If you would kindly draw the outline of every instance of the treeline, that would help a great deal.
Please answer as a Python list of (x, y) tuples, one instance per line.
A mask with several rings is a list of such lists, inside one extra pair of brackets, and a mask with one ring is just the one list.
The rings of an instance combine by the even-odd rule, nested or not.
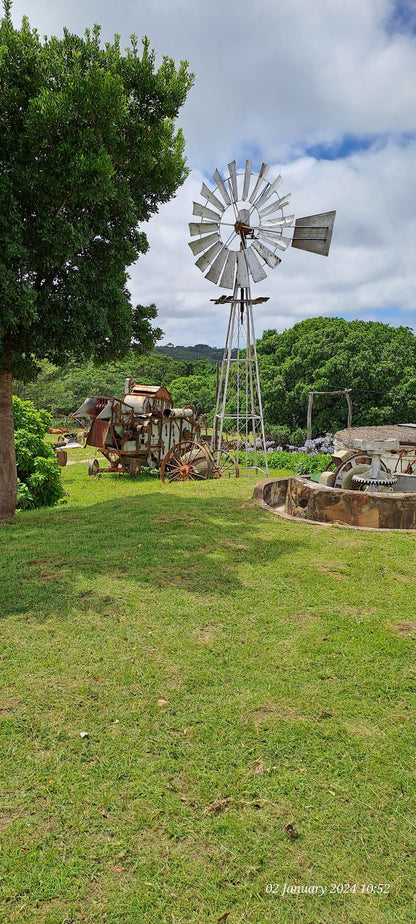
[[(222, 359), (223, 349), (212, 347), (206, 344), (197, 344), (193, 346), (187, 346), (168, 344), (167, 345), (155, 347), (155, 352), (161, 354), (169, 356), (176, 360), (184, 360), (188, 362), (193, 362), (201, 360), (213, 364), (221, 363)], [(236, 354), (236, 350), (233, 350), (233, 354)]]
[[(305, 429), (309, 390), (327, 391), (351, 388), (354, 426), (416, 422), (416, 338), (409, 328), (391, 326), (377, 322), (351, 321), (335, 318), (306, 319), (283, 333), (267, 330), (257, 344), (266, 429), (282, 443), (289, 442), (295, 431)], [(128, 355), (124, 360), (102, 365), (71, 363), (60, 369), (44, 361), (37, 381), (28, 385), (16, 382), (15, 393), (34, 402), (37, 407), (47, 409), (54, 418), (64, 417), (76, 409), (86, 396), (103, 395), (123, 396), (125, 378), (134, 376), (139, 383), (165, 385), (173, 395), (175, 405), (193, 404), (198, 412), (212, 416), (216, 391), (216, 367), (212, 360), (179, 360), (161, 352), (162, 347), (145, 356)], [(346, 427), (347, 407), (344, 396), (319, 396), (314, 401), (313, 436)]]

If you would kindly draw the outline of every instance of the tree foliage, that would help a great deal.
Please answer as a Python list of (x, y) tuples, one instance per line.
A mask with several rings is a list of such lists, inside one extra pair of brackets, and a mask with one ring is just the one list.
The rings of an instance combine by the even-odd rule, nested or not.
[(51, 421), (49, 414), (45, 410), (37, 411), (32, 402), (21, 400), (17, 397), (13, 397), (13, 410), (18, 481), (17, 486), (17, 506), (23, 509), (54, 505), (64, 496), (64, 492), (61, 481), (61, 473), (53, 449), (44, 439)]
[[(353, 404), (353, 426), (416, 421), (416, 340), (409, 328), (396, 328), (376, 322), (348, 321), (331, 318), (317, 318), (301, 322), (286, 332), (266, 331), (257, 343), (263, 404), (267, 433), (280, 444), (301, 444), (306, 435), (306, 417), (309, 390), (327, 391), (350, 388)], [(73, 361), (62, 369), (43, 362), (41, 377), (30, 386), (19, 385), (19, 395), (30, 398), (56, 416), (69, 413), (88, 395), (106, 394), (121, 397), (125, 379), (131, 375), (143, 383), (164, 385), (172, 392), (176, 406), (192, 403), (200, 413), (212, 414), (215, 403), (215, 366), (201, 361), (189, 362), (175, 360), (154, 350), (149, 356), (137, 357), (130, 353), (125, 359), (97, 367), (91, 362), (81, 364)], [(342, 396), (316, 396), (313, 411), (313, 430), (316, 435), (343, 428), (347, 421), (346, 399)], [(232, 408), (236, 396), (231, 396), (229, 404)]]
[(165, 56), (159, 69), (146, 37), (140, 53), (135, 36), (125, 54), (121, 54), (119, 36), (102, 46), (99, 26), (79, 37), (65, 30), (62, 38), (41, 39), (25, 17), (20, 30), (12, 27), (11, 0), (3, 0), (4, 15), (0, 25), (0, 518), (13, 515), (16, 495), (16, 474), (12, 418), (12, 377), (30, 381), (38, 371), (38, 360), (65, 362), (72, 356), (82, 359), (110, 360), (124, 355), (132, 346), (139, 352), (150, 348), (162, 332), (151, 328), (157, 309), (131, 305), (127, 269), (149, 247), (142, 226), (163, 202), (168, 201), (186, 177), (183, 135), (174, 122), (193, 81), (184, 61), (176, 68), (173, 61)]
[(159, 203), (168, 201), (186, 176), (183, 135), (175, 129), (175, 120), (193, 81), (184, 62), (176, 69), (172, 60), (166, 57), (158, 69), (147, 39), (143, 40), (141, 55), (135, 37), (125, 55), (121, 53), (119, 38), (101, 47), (99, 26), (81, 37), (65, 32), (63, 38), (40, 39), (25, 17), (20, 30), (13, 29), (8, 2), (0, 28), (0, 369), (30, 378), (36, 358), (63, 359), (71, 355), (108, 359), (123, 355), (133, 342), (148, 347), (155, 310), (132, 306), (127, 284), (126, 268), (148, 249), (147, 238), (139, 226), (157, 211)]
[[(309, 390), (327, 391), (351, 388), (353, 407), (353, 425), (358, 426), (410, 422), (416, 420), (416, 339), (408, 327), (393, 327), (379, 322), (349, 321), (338, 318), (315, 318), (303, 321), (282, 333), (272, 330), (267, 330), (257, 344), (265, 415), (270, 424), (305, 426)], [(344, 396), (316, 396), (313, 411), (313, 432), (319, 434), (344, 428), (347, 422), (347, 406)]]

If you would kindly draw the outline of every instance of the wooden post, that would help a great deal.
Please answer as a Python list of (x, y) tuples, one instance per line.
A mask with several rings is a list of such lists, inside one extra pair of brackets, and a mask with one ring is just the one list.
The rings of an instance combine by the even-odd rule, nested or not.
[(352, 400), (350, 394), (350, 389), (346, 389), (345, 392), (346, 397), (348, 406), (348, 411), (347, 428), (351, 428), (352, 424)]
[(314, 392), (309, 392), (308, 399), (307, 423), (307, 438), (308, 440), (312, 439), (312, 412)]

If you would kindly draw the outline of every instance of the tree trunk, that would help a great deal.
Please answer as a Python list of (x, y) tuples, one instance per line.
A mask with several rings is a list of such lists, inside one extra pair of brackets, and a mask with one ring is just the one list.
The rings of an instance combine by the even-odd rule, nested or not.
[(7, 372), (0, 372), (0, 519), (10, 518), (14, 516), (16, 505), (17, 480), (12, 405), (12, 374)]

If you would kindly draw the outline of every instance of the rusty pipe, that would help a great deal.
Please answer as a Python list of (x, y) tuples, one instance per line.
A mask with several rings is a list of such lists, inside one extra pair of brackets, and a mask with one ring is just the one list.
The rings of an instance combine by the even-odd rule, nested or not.
[(193, 417), (194, 413), (193, 408), (186, 406), (182, 408), (165, 408), (163, 411), (163, 417), (166, 419), (177, 419), (184, 418), (189, 419)]

